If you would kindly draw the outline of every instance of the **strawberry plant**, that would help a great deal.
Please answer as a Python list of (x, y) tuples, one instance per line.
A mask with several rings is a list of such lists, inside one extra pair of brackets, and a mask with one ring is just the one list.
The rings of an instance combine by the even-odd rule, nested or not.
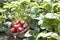
[[(0, 18), (0, 24), (1, 22), (0, 26), (2, 23), (3, 27), (1, 25), (0, 29), (2, 29), (0, 31), (5, 31), (6, 33), (7, 28), (9, 28), (8, 31), (10, 29), (9, 33), (10, 32), (14, 33), (12, 34), (22, 32), (26, 32), (26, 31), (30, 33), (29, 34), (30, 36), (27, 36), (28, 34), (26, 35), (28, 38), (26, 39), (31, 40), (60, 40), (60, 0), (13, 0), (9, 1), (11, 0), (6, 1), (2, 0), (3, 1), (0, 1), (1, 2), (0, 5), (0, 15), (1, 13)], [(28, 27), (28, 30), (25, 31), (25, 29), (27, 29)]]

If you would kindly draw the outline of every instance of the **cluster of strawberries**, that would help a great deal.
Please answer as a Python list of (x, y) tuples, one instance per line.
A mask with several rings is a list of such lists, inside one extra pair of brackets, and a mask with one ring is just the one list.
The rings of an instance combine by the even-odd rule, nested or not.
[(11, 31), (13, 33), (24, 32), (29, 29), (29, 25), (23, 21), (16, 21), (15, 23), (11, 23), (11, 28), (12, 26)]

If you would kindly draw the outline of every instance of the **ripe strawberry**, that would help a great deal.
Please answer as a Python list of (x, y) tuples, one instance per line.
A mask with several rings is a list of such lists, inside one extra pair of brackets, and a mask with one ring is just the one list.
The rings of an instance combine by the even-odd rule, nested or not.
[(16, 24), (20, 24), (20, 21), (16, 21)]
[(21, 28), (21, 24), (17, 24), (19, 28), (20, 26)]
[(23, 27), (22, 29), (23, 33), (25, 29)]
[(11, 27), (14, 27), (15, 23), (11, 23)]
[(11, 28), (11, 32), (15, 33), (16, 31), (16, 29), (15, 28)]
[(21, 26), (20, 28), (19, 26), (17, 29), (17, 32), (21, 32), (22, 30)]
[(15, 27), (17, 30), (18, 26), (19, 25), (14, 25), (14, 29)]

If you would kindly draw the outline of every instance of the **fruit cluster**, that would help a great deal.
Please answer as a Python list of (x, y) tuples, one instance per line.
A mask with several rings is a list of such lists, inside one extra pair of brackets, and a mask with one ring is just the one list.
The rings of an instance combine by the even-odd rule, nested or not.
[(23, 21), (17, 21), (13, 23), (11, 23), (11, 32), (13, 33), (24, 32), (29, 29), (29, 25)]

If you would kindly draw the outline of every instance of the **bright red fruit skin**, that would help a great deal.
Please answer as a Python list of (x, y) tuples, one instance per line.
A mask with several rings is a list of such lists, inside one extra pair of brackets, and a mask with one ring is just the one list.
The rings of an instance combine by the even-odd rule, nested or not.
[(21, 26), (20, 28), (19, 26), (17, 29), (17, 32), (21, 32), (22, 30)]
[(15, 33), (16, 31), (16, 29), (15, 28), (11, 28), (11, 32)]
[(18, 24), (18, 27), (21, 27), (21, 24)]
[(11, 27), (14, 27), (15, 23), (11, 23)]
[(18, 26), (19, 25), (14, 25), (14, 29), (15, 27), (17, 30)]
[(20, 29), (17, 29), (17, 32), (20, 32)]
[(22, 28), (23, 33), (24, 32), (24, 28)]
[(21, 24), (16, 24), (18, 25), (14, 25), (14, 28), (18, 29), (16, 28), (21, 27)]

